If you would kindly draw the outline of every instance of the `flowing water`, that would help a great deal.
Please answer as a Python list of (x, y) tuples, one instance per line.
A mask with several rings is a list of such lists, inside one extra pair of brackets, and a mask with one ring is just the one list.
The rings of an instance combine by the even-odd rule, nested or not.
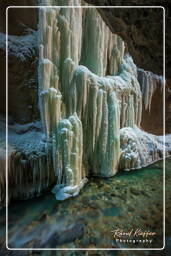
[[(113, 178), (91, 178), (85, 187), (78, 196), (62, 202), (56, 201), (53, 194), (42, 195), (41, 197), (24, 201), (19, 201), (9, 206), (9, 247), (14, 248), (109, 248), (121, 247), (138, 248), (161, 248), (163, 245), (162, 239), (163, 219), (163, 162), (161, 161), (140, 170), (125, 172), (121, 172)], [(126, 232), (132, 230), (140, 229), (144, 231), (156, 232), (152, 238), (152, 242), (143, 243), (142, 240), (138, 241), (126, 242), (116, 241), (111, 231), (118, 228), (122, 229)], [(171, 167), (171, 159), (166, 159), (166, 208), (170, 199), (168, 182), (171, 178), (168, 171)], [(1, 210), (0, 236), (2, 241), (4, 235), (5, 229), (4, 225), (5, 209)]]

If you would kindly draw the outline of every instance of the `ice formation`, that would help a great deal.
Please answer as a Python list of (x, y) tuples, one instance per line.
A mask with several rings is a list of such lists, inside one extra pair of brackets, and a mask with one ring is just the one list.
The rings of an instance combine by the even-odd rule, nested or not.
[[(140, 130), (141, 116), (143, 106), (150, 111), (151, 100), (157, 84), (163, 79), (148, 72), (137, 68), (128, 54), (124, 56), (124, 43), (119, 36), (112, 34), (98, 13), (96, 9), (84, 8), (49, 8), (41, 7), (39, 13), (39, 47), (40, 51), (39, 66), (39, 98), (41, 113), (44, 129), (48, 141), (52, 141), (53, 166), (57, 179), (57, 184), (53, 190), (57, 199), (61, 200), (77, 194), (85, 182), (85, 177), (90, 175), (108, 177), (115, 175), (119, 169), (132, 169), (139, 168), (161, 158), (163, 149), (161, 141), (159, 143), (156, 137)], [(44, 5), (61, 5), (58, 0), (50, 2), (43, 2)], [(80, 5), (80, 1), (71, 1), (70, 5)], [(64, 1), (64, 5), (69, 5), (68, 1)]]
[(120, 147), (119, 128), (125, 126), (132, 126), (135, 124), (139, 125), (141, 118), (141, 93), (139, 84), (136, 77), (136, 68), (130, 56), (125, 56), (122, 64), (120, 67), (120, 73), (116, 76), (100, 77), (96, 75), (83, 66), (78, 66), (74, 73), (69, 92), (70, 112), (77, 112), (78, 116), (82, 122), (83, 126), (83, 143), (84, 141), (83, 159), (87, 170), (91, 170), (91, 174), (106, 177), (112, 176), (117, 173), (120, 153)]
[[(25, 199), (36, 196), (40, 195), (42, 191), (47, 189), (47, 188), (54, 183), (55, 178), (55, 174), (53, 170), (51, 148), (47, 143), (44, 137), (42, 137), (41, 126), (38, 122), (22, 125), (8, 125), (8, 131), (9, 133), (8, 140), (8, 197), (9, 201), (13, 199)], [(6, 182), (5, 161), (6, 148), (5, 141), (1, 139), (0, 144), (1, 148), (0, 157), (1, 166), (0, 185), (1, 188), (0, 193), (0, 205), (4, 205), (5, 201), (5, 186)], [(0, 135), (2, 135), (4, 129), (5, 133), (5, 128), (2, 121), (0, 123), (1, 124)]]
[(136, 126), (134, 127), (125, 127), (120, 130), (121, 152), (119, 167), (119, 169), (129, 171), (129, 170), (138, 169), (146, 166), (158, 160), (163, 159), (164, 155), (164, 146), (165, 148), (165, 152), (167, 157), (169, 155), (169, 151), (168, 147), (163, 145), (163, 142), (160, 137), (150, 134), (141, 130), (137, 127)]
[[(39, 8), (39, 18), (38, 41), (39, 51), (38, 84), (39, 104), (44, 135), (42, 139), (42, 133), (34, 128), (29, 129), (25, 126), (17, 128), (25, 135), (19, 136), (18, 130), (10, 132), (9, 141), (10, 146), (9, 155), (9, 198), (18, 198), (25, 190), (25, 198), (39, 194), (42, 190), (56, 182), (56, 186), (52, 190), (58, 200), (63, 200), (72, 196), (76, 196), (87, 181), (86, 176), (96, 176), (109, 177), (115, 175), (119, 169), (127, 170), (140, 168), (163, 157), (164, 146), (168, 155), (170, 143), (163, 146), (162, 139), (144, 132), (140, 129), (142, 108), (150, 110), (152, 97), (157, 86), (162, 85), (162, 78), (151, 73), (137, 68), (129, 54), (124, 54), (124, 43), (119, 36), (112, 34), (95, 8), (60, 8), (61, 1), (57, 0), (40, 1), (39, 5), (48, 6)], [(78, 0), (65, 1), (61, 4), (79, 6), (83, 3)], [(5, 168), (0, 177), (1, 188), (5, 188)], [(2, 191), (0, 201), (4, 201), (5, 196)], [(30, 47), (30, 40), (27, 40), (26, 49)], [(11, 50), (18, 50), (11, 44)], [(26, 41), (24, 36), (20, 44)], [(30, 39), (36, 35), (28, 35)], [(4, 164), (3, 157), (0, 161)], [(53, 4), (58, 8), (52, 8)], [(16, 39), (11, 36), (11, 40)]]
[(54, 168), (56, 173), (57, 179), (57, 186), (52, 190), (56, 194), (56, 198), (60, 200), (66, 199), (66, 198), (77, 195), (87, 180), (85, 177), (85, 173), (82, 168), (83, 146), (83, 141), (82, 124), (78, 117), (76, 113), (75, 113), (67, 119), (61, 119), (58, 124), (56, 132), (53, 135), (53, 154)]
[(151, 104), (153, 95), (157, 88), (163, 90), (163, 86), (164, 80), (163, 82), (163, 77), (152, 73), (153, 72), (143, 70), (139, 68), (138, 71), (138, 80), (140, 84), (142, 92), (144, 108), (150, 112), (151, 108)]
[(122, 39), (116, 35), (111, 33), (109, 29), (103, 21), (99, 14), (98, 14), (96, 9), (86, 8), (83, 12), (83, 22), (82, 31), (83, 37), (82, 42), (81, 55), (80, 64), (85, 66), (94, 73), (100, 76), (105, 76), (107, 73), (115, 76), (118, 72), (119, 67), (121, 63), (124, 52), (124, 43)]

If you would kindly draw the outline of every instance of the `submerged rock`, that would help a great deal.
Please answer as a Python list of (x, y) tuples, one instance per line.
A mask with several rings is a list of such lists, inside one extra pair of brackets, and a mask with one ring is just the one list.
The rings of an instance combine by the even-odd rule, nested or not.
[(80, 239), (83, 237), (84, 231), (84, 222), (80, 220), (77, 220), (77, 221), (64, 229), (54, 233), (50, 236), (48, 240), (45, 241), (45, 245), (43, 242), (41, 245), (41, 246), (51, 248), (55, 248), (61, 245), (69, 243), (75, 241), (76, 239)]

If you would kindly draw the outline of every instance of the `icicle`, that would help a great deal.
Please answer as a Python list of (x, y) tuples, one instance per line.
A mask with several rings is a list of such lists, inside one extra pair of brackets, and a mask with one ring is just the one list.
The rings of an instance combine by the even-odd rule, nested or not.
[[(78, 66), (74, 71), (69, 93), (70, 97), (70, 111), (76, 111), (83, 124), (83, 139), (84, 151), (83, 158), (86, 168), (87, 169), (91, 169), (91, 175), (107, 176), (111, 176), (116, 173), (119, 159), (119, 133), (120, 121), (122, 126), (130, 126), (132, 127), (140, 122), (141, 114), (140, 108), (142, 103), (140, 87), (136, 77), (137, 75), (135, 66), (133, 63), (131, 58), (127, 56), (124, 61), (122, 72), (122, 76), (98, 77), (83, 66)], [(117, 140), (112, 139), (112, 128), (115, 133)], [(113, 125), (112, 117), (115, 118), (116, 125)], [(114, 147), (111, 141), (117, 141)], [(114, 113), (110, 115), (111, 111), (112, 105)], [(122, 116), (119, 114), (122, 112)], [(111, 138), (110, 142), (109, 136)]]
[(63, 72), (62, 79), (62, 85), (63, 99), (66, 105), (66, 108), (68, 112), (67, 111), (67, 115), (69, 111), (69, 100), (68, 100), (70, 96), (69, 93), (72, 80), (74, 71), (75, 71), (75, 64), (71, 59), (67, 58), (64, 62)]
[[(142, 79), (144, 84), (140, 86), (140, 73), (129, 54), (124, 55), (124, 42), (119, 36), (112, 34), (98, 13), (96, 9), (88, 8), (60, 8), (47, 8), (40, 10), (39, 41), (39, 50), (40, 54), (39, 67), (39, 94), (41, 111), (41, 115), (47, 137), (48, 143), (52, 142), (53, 167), (57, 178), (57, 184), (53, 190), (57, 199), (62, 200), (76, 195), (85, 183), (85, 175), (92, 175), (108, 177), (116, 174), (120, 165), (127, 169), (130, 169), (144, 164), (146, 153), (139, 155), (137, 151), (134, 158), (132, 152), (124, 155), (124, 143), (129, 144), (128, 136), (123, 135), (123, 129), (128, 129), (132, 135), (133, 141), (135, 141), (136, 126), (140, 126), (142, 111), (142, 97), (146, 109), (150, 108), (151, 100), (157, 84), (156, 79), (150, 72), (146, 72)], [(80, 5), (82, 2), (71, 0), (70, 4)], [(56, 0), (50, 4), (60, 5), (60, 1)], [(150, 160), (157, 158), (157, 153), (155, 152)], [(134, 149), (135, 143), (127, 146)], [(69, 2), (65, 0), (63, 4), (67, 6)], [(148, 151), (145, 145), (142, 152)]]
[(42, 112), (44, 128), (47, 135), (48, 140), (50, 136), (51, 135), (55, 132), (56, 126), (60, 119), (61, 115), (61, 108), (60, 110), (61, 102), (61, 94), (54, 88), (50, 88), (47, 90), (42, 91), (40, 95), (42, 99)]
[(113, 35), (109, 29), (103, 21), (100, 16), (96, 10), (91, 8), (86, 8), (88, 9), (84, 9), (83, 18), (83, 37), (82, 50), (81, 59), (80, 63), (85, 66), (89, 68), (92, 72), (100, 76), (104, 76), (107, 73), (111, 75), (116, 75), (122, 62), (123, 54), (124, 43), (117, 35)]
[(162, 89), (163, 87), (163, 81), (162, 77), (152, 73), (153, 72), (146, 71), (142, 69), (138, 69), (138, 80), (140, 84), (142, 92), (143, 97), (143, 101), (145, 109), (146, 111), (147, 109), (150, 113), (151, 107), (152, 98), (157, 88)]
[[(8, 175), (8, 195), (9, 201), (16, 199), (27, 199), (36, 196), (40, 195), (43, 191), (47, 189), (47, 185), (45, 180), (48, 180), (48, 185), (54, 183), (54, 172), (51, 159), (51, 150), (47, 153), (45, 150), (45, 143), (39, 141), (37, 148), (33, 148), (33, 151), (29, 149), (27, 150), (23, 148), (23, 151), (17, 151), (13, 148), (9, 148), (8, 164), (9, 168)], [(5, 200), (5, 189), (1, 190), (0, 197), (0, 204), (3, 204)], [(0, 186), (2, 189), (5, 184), (5, 169), (4, 170), (4, 179), (1, 174), (0, 178)], [(47, 171), (48, 167), (50, 169), (48, 173)], [(49, 163), (47, 160), (49, 157)]]

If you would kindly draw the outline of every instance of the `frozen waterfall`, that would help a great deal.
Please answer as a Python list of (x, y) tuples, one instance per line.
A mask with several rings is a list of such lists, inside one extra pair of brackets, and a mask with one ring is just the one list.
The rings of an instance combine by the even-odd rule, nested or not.
[[(39, 64), (39, 100), (43, 125), (48, 141), (52, 143), (53, 166), (57, 180), (57, 185), (53, 190), (57, 199), (62, 200), (68, 197), (76, 195), (86, 181), (86, 176), (96, 176), (109, 177), (115, 175), (119, 169), (129, 170), (141, 167), (161, 158), (163, 150), (162, 142), (153, 135), (149, 135), (140, 129), (141, 115), (143, 106), (150, 111), (151, 99), (157, 85), (158, 77), (137, 68), (129, 55), (124, 53), (124, 42), (119, 36), (112, 34), (95, 8), (66, 8), (58, 7), (60, 3), (56, 0), (51, 3), (57, 7), (40, 8), (39, 15), (39, 47), (40, 51)], [(80, 6), (80, 1), (72, 1), (72, 5)], [(68, 5), (68, 1), (64, 1), (64, 5)]]

